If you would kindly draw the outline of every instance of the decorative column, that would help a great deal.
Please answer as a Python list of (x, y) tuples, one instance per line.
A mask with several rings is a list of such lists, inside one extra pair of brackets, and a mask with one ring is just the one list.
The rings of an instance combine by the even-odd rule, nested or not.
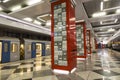
[(88, 55), (91, 54), (91, 35), (90, 30), (87, 30), (87, 35), (86, 33), (87, 40), (86, 38), (87, 44), (87, 53)]
[(95, 49), (98, 49), (98, 44), (96, 39), (94, 39), (95, 43)]
[(71, 0), (55, 0), (51, 1), (51, 15), (52, 13), (51, 22), (52, 22), (51, 29), (51, 46), (52, 50), (51, 48), (52, 58), (52, 68), (54, 71), (54, 72), (58, 71), (56, 72), (62, 72), (60, 71), (67, 73), (67, 74), (72, 71), (76, 69), (76, 61), (77, 63), (76, 59), (77, 53), (76, 38), (76, 34), (75, 17), (75, 7), (72, 3)]
[(87, 54), (86, 43), (86, 26), (85, 22), (77, 22), (76, 25), (76, 29), (77, 43), (77, 58), (83, 60), (85, 60), (87, 58)]

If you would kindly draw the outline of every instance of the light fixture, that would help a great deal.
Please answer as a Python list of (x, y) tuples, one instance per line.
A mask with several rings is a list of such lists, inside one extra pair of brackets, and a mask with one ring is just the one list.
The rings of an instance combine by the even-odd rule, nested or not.
[(49, 13), (45, 14), (44, 14), (37, 17), (37, 19), (43, 22), (47, 22), (43, 19), (42, 18), (44, 17), (51, 16), (51, 14), (47, 14)]
[(101, 20), (100, 22), (101, 26), (103, 23)]
[(43, 22), (46, 22), (44, 19), (38, 18), (37, 19)]
[(3, 10), (2, 7), (0, 7), (0, 11)]
[(33, 24), (34, 23), (40, 25), (41, 25), (41, 22), (37, 21), (39, 20), (34, 20)]
[(10, 0), (4, 0), (3, 2), (5, 3), (9, 1)]
[(102, 11), (103, 10), (104, 2), (102, 1), (100, 5), (100, 10)]
[(107, 30), (109, 31), (107, 32), (114, 32), (116, 30), (112, 28), (111, 28)]
[(54, 69), (53, 72), (55, 73), (64, 74), (68, 75), (69, 73), (70, 72), (66, 70), (62, 70)]
[(42, 17), (50, 16), (50, 14), (44, 14), (39, 16), (37, 16), (41, 18)]
[(23, 19), (23, 20), (31, 22), (33, 21), (31, 18), (27, 17)]
[(51, 33), (50, 34), (50, 29), (39, 26), (36, 25), (28, 22), (26, 22), (22, 20), (17, 19), (6, 15), (0, 14), (0, 17), (11, 20), (17, 22), (27, 25), (34, 27), (36, 27), (43, 30), (48, 31), (49, 36)]
[(120, 13), (120, 9), (118, 9), (117, 8), (116, 13)]
[(51, 20), (49, 20), (46, 22), (46, 26), (51, 26)]
[(24, 48), (24, 44), (21, 44), (20, 46), (23, 50)]
[(25, 3), (28, 5), (32, 5), (40, 2), (44, 2), (41, 0), (29, 0)]
[(79, 20), (75, 21), (76, 23), (81, 22), (85, 22), (85, 20)]
[(105, 2), (110, 1), (108, 0), (102, 0)]
[(11, 0), (0, 0), (0, 2), (6, 3), (7, 2)]
[(117, 23), (118, 19), (115, 19), (115, 23)]
[(78, 68), (75, 68), (71, 70), (71, 74), (72, 73)]
[(12, 6), (11, 11), (15, 11), (21, 8), (21, 5), (17, 5), (13, 7)]
[(91, 16), (94, 17), (99, 17), (107, 15), (106, 14), (106, 12), (99, 12), (95, 13)]

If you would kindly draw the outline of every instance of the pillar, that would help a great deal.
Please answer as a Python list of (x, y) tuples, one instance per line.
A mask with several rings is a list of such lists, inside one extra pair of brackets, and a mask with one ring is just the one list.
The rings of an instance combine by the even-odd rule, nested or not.
[(51, 45), (52, 61), (52, 67), (53, 71), (57, 72), (61, 72), (60, 71), (68, 73), (71, 72), (76, 69), (76, 55), (77, 51), (76, 42), (76, 36), (75, 32), (76, 34), (75, 18), (75, 8), (73, 4), (72, 5), (71, 0), (55, 0), (51, 1), (51, 15), (52, 13), (51, 22), (52, 22), (51, 25)]
[(87, 57), (87, 52), (86, 39), (86, 26), (85, 22), (78, 22), (76, 23), (77, 29), (76, 29), (77, 43), (77, 57), (78, 59), (85, 60)]

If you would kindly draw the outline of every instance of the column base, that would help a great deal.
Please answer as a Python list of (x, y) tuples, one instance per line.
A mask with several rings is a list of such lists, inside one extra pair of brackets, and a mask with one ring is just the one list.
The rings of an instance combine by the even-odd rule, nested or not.
[(91, 54), (88, 54), (89, 57)]
[(77, 60), (86, 60), (86, 58), (77, 58)]
[(77, 68), (74, 68), (70, 71), (65, 70), (53, 69), (53, 71), (54, 73), (65, 74), (73, 73)]

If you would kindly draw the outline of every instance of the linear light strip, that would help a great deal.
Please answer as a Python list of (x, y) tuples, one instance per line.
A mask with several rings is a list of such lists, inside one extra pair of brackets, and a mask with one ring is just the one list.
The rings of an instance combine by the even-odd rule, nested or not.
[(100, 10), (102, 11), (103, 10), (104, 2), (102, 1), (100, 5)]
[(20, 9), (16, 11), (14, 11), (8, 14), (9, 15), (13, 14), (17, 12), (25, 10), (35, 6), (36, 5), (38, 5), (43, 3), (46, 2), (42, 0), (41, 2), (28, 6)]
[(21, 23), (26, 24), (30, 26), (33, 26), (37, 28), (45, 30), (50, 32), (50, 29), (45, 28), (38, 26), (34, 24), (32, 24), (28, 22), (23, 21), (12, 17), (6, 15), (0, 14), (0, 18), (1, 17), (12, 20), (13, 22), (13, 20)]
[(112, 37), (110, 37), (107, 43), (119, 36), (120, 32), (120, 28)]
[(85, 20), (79, 20), (75, 21), (76, 23), (81, 22), (85, 22)]
[(66, 74), (68, 75), (69, 73), (69, 71), (65, 70), (54, 69), (53, 72), (55, 73)]
[(71, 74), (72, 73), (78, 68), (74, 68), (71, 70)]
[(118, 19), (115, 19), (115, 23), (117, 23)]
[(66, 70), (62, 70), (56, 69), (53, 70), (54, 73), (64, 74), (69, 75), (67, 74), (72, 73), (78, 68), (73, 68), (70, 72)]

